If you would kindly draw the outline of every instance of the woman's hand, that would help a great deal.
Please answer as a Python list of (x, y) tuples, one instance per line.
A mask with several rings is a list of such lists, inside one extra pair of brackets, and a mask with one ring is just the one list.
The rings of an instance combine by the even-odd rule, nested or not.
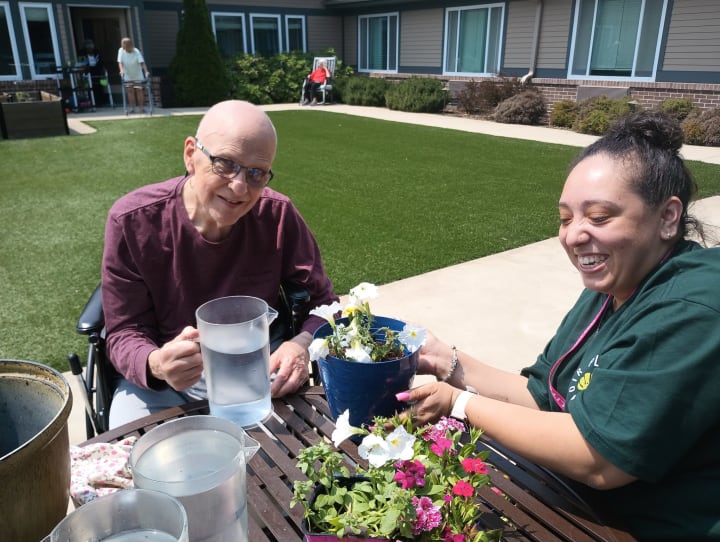
[(434, 382), (415, 388), (397, 395), (399, 400), (410, 403), (410, 408), (401, 414), (401, 419), (406, 419), (408, 415), (412, 417), (413, 425), (417, 427), (430, 423), (435, 423), (441, 416), (449, 416), (456, 398), (460, 394), (460, 390), (446, 383), (440, 382)]
[(441, 341), (430, 332), (426, 330), (426, 337), (424, 345), (420, 348), (417, 373), (433, 375), (439, 380), (443, 380), (448, 374), (452, 357), (452, 347)]
[(270, 357), (270, 374), (274, 377), (271, 383), (271, 393), (272, 397), (280, 397), (297, 391), (309, 379), (309, 355), (306, 347), (302, 343), (291, 340), (281, 344)]

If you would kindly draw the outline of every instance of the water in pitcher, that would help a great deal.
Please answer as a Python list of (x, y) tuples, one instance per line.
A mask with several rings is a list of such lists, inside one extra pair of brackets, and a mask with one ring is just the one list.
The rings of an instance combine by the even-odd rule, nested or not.
[(136, 529), (113, 535), (102, 539), (102, 542), (177, 542), (177, 538), (167, 533), (153, 529)]
[(271, 412), (271, 405), (269, 373), (269, 347), (267, 337), (262, 333), (248, 330), (242, 337), (236, 337), (232, 340), (210, 344), (201, 343), (202, 352), (207, 382), (210, 411), (212, 415), (228, 419), (241, 426), (247, 427), (265, 419)]

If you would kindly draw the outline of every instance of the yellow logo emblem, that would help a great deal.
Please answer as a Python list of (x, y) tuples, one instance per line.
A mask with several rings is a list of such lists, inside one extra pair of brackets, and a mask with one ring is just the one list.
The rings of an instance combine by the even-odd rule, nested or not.
[(591, 380), (592, 373), (585, 373), (580, 379), (578, 383), (578, 388), (581, 392), (582, 391), (588, 388)]

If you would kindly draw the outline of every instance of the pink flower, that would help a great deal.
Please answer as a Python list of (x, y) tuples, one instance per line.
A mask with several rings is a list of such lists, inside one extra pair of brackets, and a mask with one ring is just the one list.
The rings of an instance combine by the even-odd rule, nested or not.
[(442, 520), (441, 511), (435, 506), (430, 498), (426, 496), (421, 497), (413, 497), (413, 503), (416, 508), (416, 519), (413, 528), (413, 534), (417, 535), (424, 531), (430, 531), (440, 525)]
[(461, 533), (457, 534), (453, 534), (449, 526), (448, 526), (443, 533), (443, 542), (465, 542), (465, 535)]
[(453, 445), (453, 441), (450, 439), (444, 437), (440, 437), (433, 442), (430, 446), (430, 450), (440, 457), (444, 455), (446, 451), (451, 452)]
[(454, 486), (452, 490), (453, 494), (460, 496), (467, 497), (471, 497), (474, 491), (473, 486), (464, 480), (459, 480)]
[(420, 460), (405, 460), (396, 462), (394, 465), (397, 470), (394, 476), (394, 481), (400, 483), (402, 489), (411, 489), (415, 487), (425, 487), (425, 466)]
[(473, 473), (488, 474), (489, 471), (487, 466), (483, 460), (478, 458), (467, 458), (463, 459), (461, 463), (466, 472)]

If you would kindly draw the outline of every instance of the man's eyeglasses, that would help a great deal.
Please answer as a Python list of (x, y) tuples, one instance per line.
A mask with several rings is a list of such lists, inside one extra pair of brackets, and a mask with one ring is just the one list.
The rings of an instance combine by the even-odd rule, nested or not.
[(202, 151), (211, 161), (211, 166), (213, 173), (228, 180), (233, 180), (245, 169), (245, 182), (252, 188), (262, 188), (268, 184), (274, 177), (272, 170), (266, 171), (262, 169), (243, 166), (225, 158), (213, 156), (196, 137), (195, 141), (196, 147)]

